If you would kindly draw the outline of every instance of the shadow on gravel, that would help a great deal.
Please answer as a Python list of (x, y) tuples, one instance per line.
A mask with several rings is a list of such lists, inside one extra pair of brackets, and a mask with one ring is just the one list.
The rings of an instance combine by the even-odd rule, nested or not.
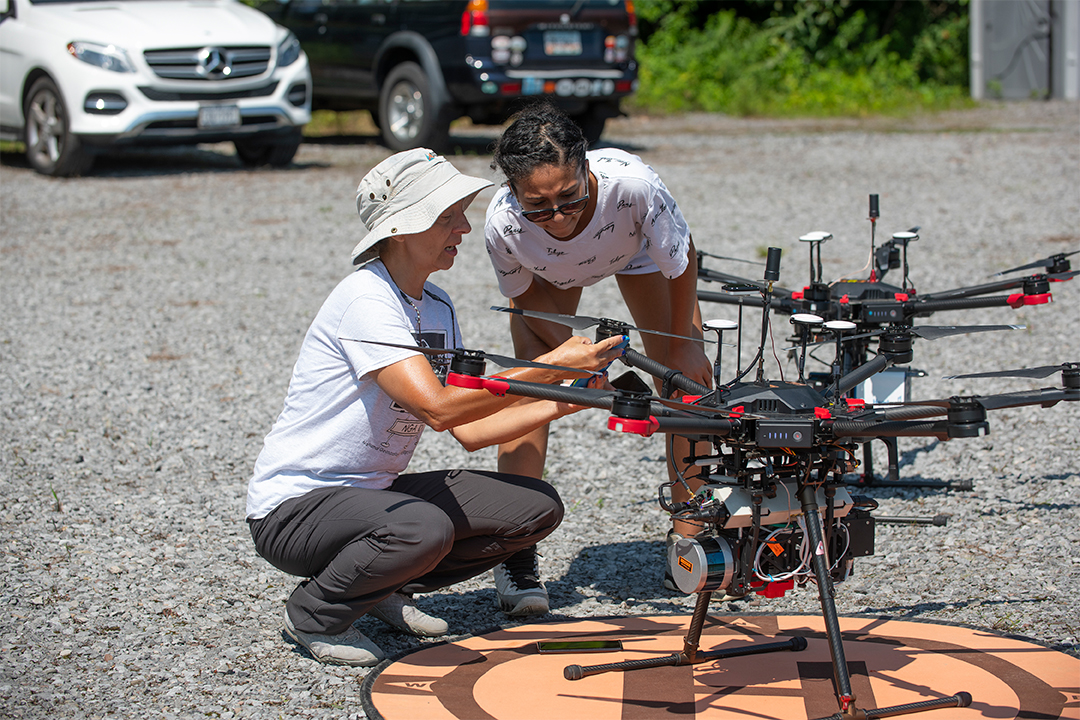
[[(233, 152), (218, 150), (214, 145), (152, 148), (133, 148), (114, 150), (98, 156), (84, 179), (159, 176), (199, 173), (258, 172), (284, 172), (331, 167), (327, 162), (308, 161), (294, 162), (284, 168), (251, 168), (244, 166)], [(460, 156), (490, 155), (498, 137), (497, 133), (451, 135), (449, 148), (444, 154), (451, 157)], [(350, 134), (309, 137), (304, 138), (304, 145), (329, 147), (382, 146), (379, 135)], [(0, 167), (25, 170), (31, 170), (23, 152), (5, 151), (0, 153)], [(595, 147), (612, 147), (635, 153), (643, 152), (646, 147), (627, 143), (614, 143), (601, 140)]]
[(559, 578), (545, 579), (553, 610), (582, 602), (586, 598), (577, 588), (589, 587), (598, 592), (597, 600), (618, 606), (628, 598), (649, 602), (659, 607), (670, 605), (672, 611), (683, 611), (684, 595), (666, 590), (663, 585), (665, 558), (665, 545), (663, 541), (642, 541), (638, 540), (583, 547), (571, 563), (566, 574)]
[(962, 609), (970, 607), (982, 607), (1030, 604), (1047, 602), (1048, 598), (1036, 597), (1038, 598), (991, 600), (974, 599), (951, 602), (935, 602), (919, 603), (911, 605), (896, 605), (880, 607), (867, 607), (858, 611), (861, 614), (875, 615), (879, 614), (900, 618), (915, 617), (928, 613)]
[[(250, 168), (245, 166), (232, 151), (218, 151), (214, 146), (181, 146), (183, 147), (121, 149), (97, 156), (91, 169), (82, 179), (160, 176), (199, 173), (258, 172), (285, 172), (330, 167), (326, 162), (295, 162), (284, 168)], [(2, 152), (0, 156), (0, 167), (30, 170), (30, 166), (22, 152)]]

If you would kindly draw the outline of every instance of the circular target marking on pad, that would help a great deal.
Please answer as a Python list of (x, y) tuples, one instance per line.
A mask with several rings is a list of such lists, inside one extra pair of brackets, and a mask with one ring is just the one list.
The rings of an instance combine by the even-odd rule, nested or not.
[[(424, 647), (385, 662), (363, 680), (363, 704), (370, 720), (526, 720), (530, 718), (612, 720), (678, 717), (696, 720), (755, 717), (797, 720), (827, 716), (838, 711), (833, 689), (831, 659), (822, 618), (812, 615), (709, 616), (699, 645), (702, 651), (804, 637), (807, 649), (708, 661), (693, 665), (605, 673), (570, 682), (562, 675), (566, 665), (590, 665), (661, 656), (681, 652), (689, 615), (594, 618), (530, 624)], [(873, 617), (840, 617), (840, 624), (857, 707), (867, 709), (940, 698), (964, 691), (974, 696), (971, 707), (932, 711), (924, 716), (951, 720), (1028, 717), (1080, 719), (1080, 659), (1028, 641), (1000, 635), (984, 629)], [(611, 652), (540, 654), (536, 643), (543, 640), (622, 640), (622, 650)]]

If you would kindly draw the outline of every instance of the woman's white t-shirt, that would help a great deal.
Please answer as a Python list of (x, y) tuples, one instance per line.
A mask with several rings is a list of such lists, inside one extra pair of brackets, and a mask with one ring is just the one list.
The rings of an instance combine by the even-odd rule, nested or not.
[(362, 342), (368, 340), (412, 346), (421, 341), (429, 347), (461, 347), (461, 335), (450, 299), (441, 289), (430, 283), (425, 284), (423, 299), (405, 298), (378, 259), (362, 267), (343, 280), (328, 296), (305, 336), (293, 372), (283, 409), (266, 438), (248, 486), (247, 518), (263, 518), (283, 501), (322, 487), (346, 485), (378, 489), (387, 488), (408, 465), (425, 425), (396, 402), (367, 374), (418, 354), (414, 351)]
[(638, 157), (622, 150), (606, 148), (587, 152), (589, 170), (596, 176), (598, 185), (596, 210), (587, 227), (570, 240), (559, 240), (549, 235), (541, 226), (524, 219), (520, 205), (505, 184), (495, 195), (488, 207), (485, 228), (486, 248), (497, 275), (501, 293), (508, 298), (516, 297), (527, 290), (535, 275), (560, 288), (589, 286), (615, 274), (641, 274), (659, 271), (670, 279), (680, 276), (688, 267), (689, 228), (670, 193), (655, 171)]

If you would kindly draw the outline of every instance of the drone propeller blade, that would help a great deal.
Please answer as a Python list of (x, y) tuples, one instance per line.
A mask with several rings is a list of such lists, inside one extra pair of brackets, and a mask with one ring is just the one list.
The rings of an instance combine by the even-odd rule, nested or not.
[(491, 306), (491, 310), (516, 314), (557, 323), (578, 330), (584, 330), (605, 323), (613, 323), (628, 330), (634, 330), (638, 332), (695, 341), (715, 345), (715, 341), (702, 338), (694, 338), (658, 331), (641, 328), (617, 321), (583, 316), (551, 313), (496, 306)]
[(703, 251), (699, 251), (701, 255), (715, 259), (721, 260), (738, 262), (755, 265), (764, 266), (765, 263), (758, 261), (747, 260), (738, 258), (717, 255)]
[(553, 365), (520, 359), (507, 356), (488, 353), (483, 354), (484, 359), (489, 360), (499, 366), (505, 368), (526, 367), (530, 368), (549, 369), (560, 371), (566, 371), (599, 376), (604, 373), (599, 372)]
[(548, 369), (566, 372), (587, 374), (597, 376), (603, 374), (594, 371), (564, 367), (520, 359), (478, 351), (471, 351), (460, 349), (431, 348), (366, 340), (360, 342), (417, 351), (430, 356), (451, 355), (473, 355), (477, 358), (491, 362), (504, 368), (526, 367), (531, 368)]
[(510, 313), (558, 323), (576, 330), (585, 330), (601, 323), (601, 319), (582, 316), (550, 313), (538, 311), (532, 311), (515, 308), (492, 306), (491, 310)]
[[(1015, 325), (981, 325), (979, 326), (913, 326), (908, 329), (912, 334), (927, 340), (933, 340), (954, 335), (981, 332), (1025, 329), (1027, 326)], [(888, 330), (884, 328), (878, 330), (844, 337), (843, 342), (879, 335)], [(809, 348), (824, 345), (835, 344), (835, 339), (812, 342), (805, 346)], [(801, 349), (801, 344), (784, 348), (784, 352)]]
[(1007, 377), (1014, 377), (1040, 379), (1048, 377), (1057, 372), (1076, 365), (1075, 363), (1067, 363), (1062, 365), (1050, 366), (1046, 366), (998, 371), (945, 376), (944, 379), (992, 378)]
[(1025, 329), (1027, 326), (1015, 325), (980, 325), (978, 326), (923, 326), (910, 328), (912, 333), (927, 340), (932, 340), (953, 335), (982, 332)]
[(1073, 251), (1075, 252), (1057, 254), (1020, 266), (1006, 270), (1001, 271), (989, 277), (995, 277), (1014, 272), (1042, 267), (1048, 267), (1070, 256), (1080, 253), (1080, 251)]
[(342, 338), (346, 340), (355, 341), (364, 343), (410, 350), (416, 351), (429, 356), (454, 355), (464, 352), (457, 349), (434, 348), (384, 342), (367, 340), (359, 340), (348, 338)]
[(1080, 274), (1080, 270), (1075, 270), (1047, 275), (1047, 278), (1052, 281), (1062, 282), (1070, 279)]

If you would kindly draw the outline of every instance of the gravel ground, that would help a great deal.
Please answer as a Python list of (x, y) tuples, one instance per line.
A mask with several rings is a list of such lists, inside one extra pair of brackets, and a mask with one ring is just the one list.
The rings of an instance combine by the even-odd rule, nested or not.
[[(244, 171), (225, 145), (103, 159), (92, 177), (62, 181), (37, 176), (11, 153), (0, 158), (3, 290), (0, 339), (0, 714), (6, 717), (361, 718), (359, 670), (322, 666), (281, 636), (279, 609), (296, 582), (255, 556), (243, 519), (246, 481), (262, 439), (279, 411), (302, 334), (327, 293), (349, 269), (348, 254), (360, 230), (351, 195), (362, 174), (390, 153), (367, 136), (305, 143), (289, 171)], [(868, 193), (881, 195), (878, 241), (916, 224), (923, 228), (910, 256), (913, 281), (922, 293), (982, 282), (994, 272), (1080, 247), (1080, 113), (1076, 104), (1030, 102), (906, 120), (760, 121), (708, 116), (622, 119), (611, 123), (606, 141), (637, 153), (657, 169), (679, 201), (701, 250), (750, 260), (772, 245), (785, 249), (782, 283), (798, 288), (808, 277), (800, 234), (826, 229), (836, 236), (824, 249), (826, 277), (859, 272), (869, 249)], [(947, 527), (880, 526), (876, 556), (858, 560), (854, 577), (837, 588), (840, 611), (964, 623), (1022, 635), (1080, 655), (1079, 406), (996, 411), (988, 437), (948, 442), (902, 439), (903, 478), (974, 481), (974, 490), (874, 489), (885, 515), (952, 515)], [(553, 429), (547, 478), (560, 490), (568, 511), (564, 525), (541, 547), (555, 617), (688, 612), (693, 599), (661, 589), (664, 518), (654, 499), (663, 470), (662, 441), (610, 433), (599, 410), (561, 420)], [(1058, 381), (945, 381), (942, 375), (1080, 360), (1078, 281), (1056, 285), (1053, 305), (939, 313), (922, 324), (1019, 323), (1025, 331), (916, 342), (914, 396), (924, 398), (1052, 385)], [(486, 309), (503, 301), (475, 231), (453, 270), (433, 278), (455, 296), (468, 345), (510, 353), (505, 321)], [(455, 637), (503, 623), (488, 576), (421, 598), (421, 604), (446, 618)], [(494, 466), (493, 449), (468, 456), (447, 435), (427, 434), (412, 467)], [(805, 589), (782, 599), (716, 603), (714, 612), (814, 612), (817, 594)], [(489, 176), (491, 129), (463, 129), (456, 164), (465, 172)], [(613, 282), (586, 290), (581, 313), (629, 319)], [(363, 629), (390, 654), (424, 643), (363, 619)], [(712, 260), (709, 266), (755, 277), (761, 268)], [(473, 226), (481, 227), (489, 189), (470, 210)], [(735, 317), (728, 307), (706, 306), (706, 317)]]

